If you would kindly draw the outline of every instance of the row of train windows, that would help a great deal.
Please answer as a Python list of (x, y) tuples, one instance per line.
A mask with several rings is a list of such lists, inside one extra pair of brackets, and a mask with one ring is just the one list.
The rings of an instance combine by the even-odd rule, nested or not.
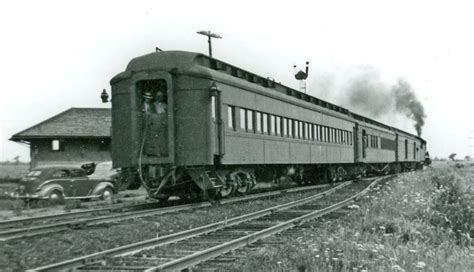
[(367, 135), (367, 137), (365, 139), (365, 147), (372, 148), (381, 148), (381, 138), (377, 136), (371, 135)]
[[(239, 108), (240, 130), (253, 133), (273, 135), (292, 138), (343, 144), (348, 145), (352, 145), (352, 132), (297, 120), (292, 119), (243, 108)], [(235, 106), (228, 106), (228, 129), (236, 130), (235, 117)]]

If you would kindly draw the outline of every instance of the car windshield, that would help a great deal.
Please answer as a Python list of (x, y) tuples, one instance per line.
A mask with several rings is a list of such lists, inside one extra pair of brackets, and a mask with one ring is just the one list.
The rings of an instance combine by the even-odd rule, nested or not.
[(36, 177), (40, 176), (42, 172), (39, 170), (35, 170), (31, 171), (25, 176), (30, 177)]

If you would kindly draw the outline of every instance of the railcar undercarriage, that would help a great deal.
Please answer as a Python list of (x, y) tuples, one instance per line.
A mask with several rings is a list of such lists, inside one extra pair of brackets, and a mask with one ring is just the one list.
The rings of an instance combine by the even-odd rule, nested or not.
[(171, 196), (177, 196), (183, 199), (191, 200), (196, 199), (215, 199), (247, 194), (252, 191), (259, 189), (276, 187), (280, 188), (293, 186), (328, 183), (370, 176), (410, 171), (422, 168), (423, 164), (416, 162), (378, 163), (371, 164), (367, 163), (347, 164), (287, 165), (259, 165), (221, 166), (177, 167), (169, 165), (144, 165), (141, 172), (135, 168), (121, 169), (124, 176), (122, 186), (131, 189), (137, 189), (141, 185), (146, 189), (150, 197), (161, 200), (166, 200)]

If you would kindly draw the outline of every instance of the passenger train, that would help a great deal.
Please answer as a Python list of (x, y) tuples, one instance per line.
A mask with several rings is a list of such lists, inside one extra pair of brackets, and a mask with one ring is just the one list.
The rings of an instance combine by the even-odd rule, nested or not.
[(245, 194), (262, 184), (304, 183), (327, 182), (372, 174), (406, 171), (422, 168), (426, 151), (426, 141), (417, 136), (357, 114), (347, 109), (317, 98), (219, 60), (202, 54), (182, 51), (166, 51), (148, 54), (131, 60), (125, 71), (111, 79), (112, 93), (112, 156), (114, 167), (122, 169), (126, 186), (130, 188), (145, 187), (151, 197), (162, 200), (174, 195), (182, 198), (209, 197), (225, 197), (235, 194)]

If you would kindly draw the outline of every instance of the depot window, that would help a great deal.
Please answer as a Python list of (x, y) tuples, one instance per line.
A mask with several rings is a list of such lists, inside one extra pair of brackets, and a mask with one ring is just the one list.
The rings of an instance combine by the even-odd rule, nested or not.
[(54, 139), (53, 141), (52, 139), (51, 145), (52, 151), (63, 151), (64, 149), (64, 141), (56, 139)]

